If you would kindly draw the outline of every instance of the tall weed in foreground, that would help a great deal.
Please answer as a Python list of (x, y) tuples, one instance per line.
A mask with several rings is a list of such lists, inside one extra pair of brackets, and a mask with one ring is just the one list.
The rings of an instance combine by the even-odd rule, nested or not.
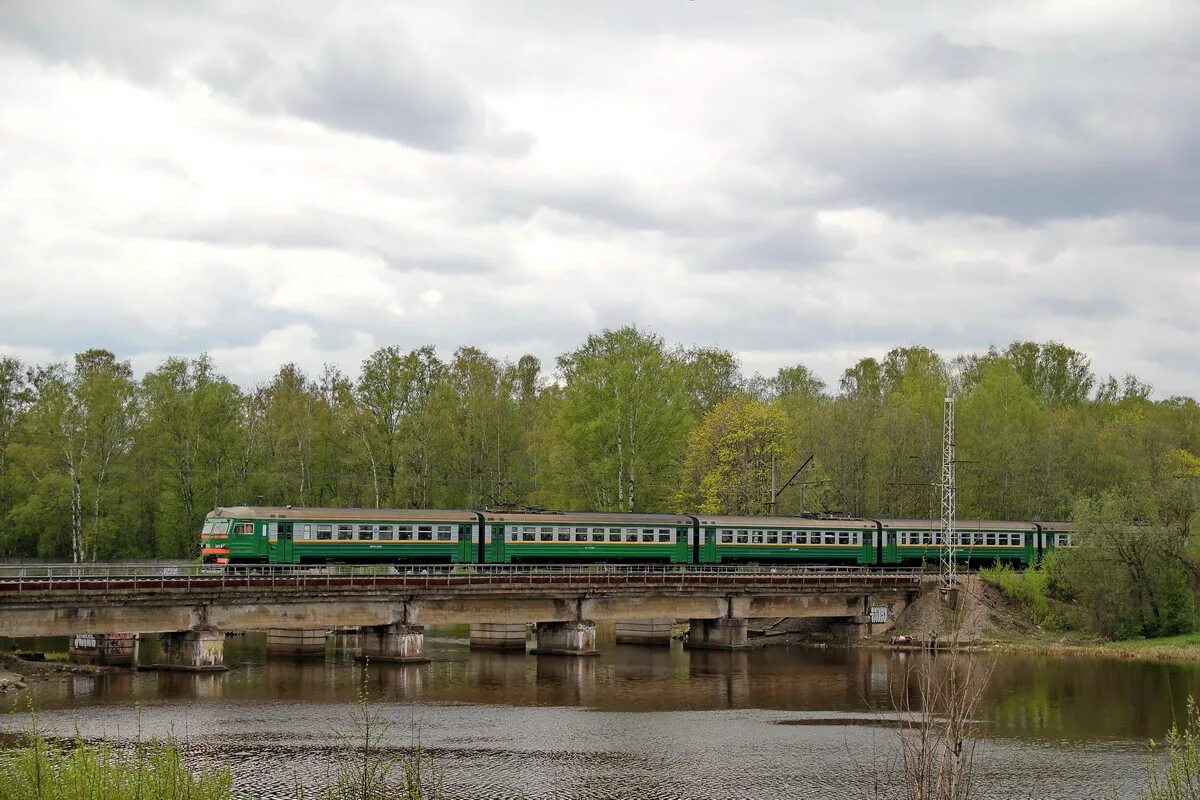
[(1151, 742), (1152, 756), (1148, 765), (1148, 787), (1141, 795), (1146, 800), (1200, 800), (1200, 712), (1194, 699), (1188, 696), (1186, 716), (1182, 730), (1174, 723), (1162, 743)]
[[(368, 689), (366, 671), (350, 711), (351, 731), (335, 731), (342, 762), (331, 783), (314, 796), (319, 800), (447, 800), (443, 788), (443, 773), (434, 760), (426, 754), (421, 744), (419, 730), (414, 726), (407, 749), (397, 754), (384, 744), (392, 728), (379, 711), (371, 706)], [(298, 800), (309, 796), (303, 791), (297, 791)]]

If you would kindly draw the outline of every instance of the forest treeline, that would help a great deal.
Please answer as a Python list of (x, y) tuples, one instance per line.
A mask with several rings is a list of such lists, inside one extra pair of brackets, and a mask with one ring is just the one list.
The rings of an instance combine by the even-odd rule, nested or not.
[(0, 358), (0, 556), (77, 559), (192, 556), (202, 516), (214, 506), (250, 503), (339, 506), (475, 508), (508, 504), (596, 510), (767, 513), (773, 461), (783, 484), (811, 455), (812, 459), (778, 501), (780, 513), (811, 511), (870, 516), (926, 517), (935, 512), (944, 395), (953, 390), (957, 401), (959, 513), (962, 518), (1069, 519), (1078, 499), (1134, 488), (1167, 496), (1200, 471), (1200, 408), (1193, 398), (1150, 399), (1150, 387), (1134, 377), (1099, 379), (1085, 354), (1059, 343), (1020, 342), (948, 361), (926, 347), (901, 347), (850, 366), (832, 388), (801, 364), (768, 376), (744, 376), (735, 354), (720, 349), (671, 346), (649, 331), (630, 327), (603, 331), (558, 357), (551, 372), (528, 354), (512, 363), (464, 346), (445, 361), (432, 347), (379, 349), (350, 374), (331, 364), (315, 375), (284, 363), (269, 382), (246, 391), (228, 380), (209, 357), (170, 358), (138, 380), (128, 362), (103, 349), (78, 353), (72, 362), (28, 365)]

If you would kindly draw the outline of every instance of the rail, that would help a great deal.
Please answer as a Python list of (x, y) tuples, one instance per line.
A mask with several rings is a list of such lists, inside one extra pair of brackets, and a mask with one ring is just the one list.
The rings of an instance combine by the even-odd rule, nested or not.
[(415, 589), (458, 588), (508, 588), (537, 585), (543, 588), (593, 586), (648, 585), (687, 588), (766, 585), (823, 586), (848, 584), (879, 586), (916, 585), (927, 573), (919, 569), (811, 566), (709, 565), (544, 564), (530, 565), (494, 564), (448, 565), (150, 565), (104, 564), (0, 565), (0, 595), (11, 597), (70, 591), (113, 591), (263, 588), (295, 589), (346, 588)]

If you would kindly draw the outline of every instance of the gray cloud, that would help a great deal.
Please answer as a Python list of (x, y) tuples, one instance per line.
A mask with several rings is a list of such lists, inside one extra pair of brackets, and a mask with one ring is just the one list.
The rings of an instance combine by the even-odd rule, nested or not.
[(356, 41), (335, 41), (327, 44), (314, 64), (301, 68), (299, 83), (285, 95), (284, 103), (288, 111), (332, 127), (397, 141), (424, 149), (446, 152), (461, 149), (471, 141), (481, 123), (462, 90), (444, 75), (434, 74), (411, 53), (406, 53), (396, 44), (364, 37)]
[[(0, 347), (62, 352), (102, 343), (130, 355), (219, 350), (248, 381), (272, 373), (281, 359), (338, 360), (349, 370), (374, 345), (435, 343), (446, 355), (468, 342), (511, 357), (531, 348), (547, 365), (593, 330), (636, 322), (674, 340), (746, 351), (768, 372), (802, 352), (816, 355), (831, 386), (858, 354), (917, 342), (955, 353), (1026, 338), (1058, 338), (1090, 351), (1099, 371), (1140, 371), (1163, 392), (1200, 393), (1200, 376), (1175, 343), (1200, 337), (1199, 227), (1200, 207), (1200, 13), (1151, 3), (1110, 21), (1091, 11), (1065, 16), (1037, 2), (906, 6), (878, 1), (811, 12), (783, 0), (743, 3), (617, 0), (587, 9), (559, 3), (315, 3), (252, 7), (214, 0), (177, 6), (108, 0), (11, 3), (0, 31), (0, 90), (6, 98), (0, 159)], [(239, 325), (222, 322), (234, 306)]]

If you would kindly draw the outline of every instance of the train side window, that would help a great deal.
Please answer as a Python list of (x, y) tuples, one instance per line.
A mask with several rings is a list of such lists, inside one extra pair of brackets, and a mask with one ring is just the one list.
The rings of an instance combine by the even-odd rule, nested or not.
[(396, 525), (396, 539), (402, 541), (411, 541), (413, 538), (413, 526), (409, 525)]
[(427, 525), (419, 525), (417, 528), (417, 539), (420, 541), (433, 541), (433, 526)]
[(736, 533), (737, 539), (737, 543), (741, 544), (745, 544), (749, 543), (749, 531), (744, 529), (738, 529)]
[(720, 532), (720, 542), (723, 544), (732, 544), (734, 541), (734, 533), (732, 529), (722, 529)]
[(764, 532), (761, 530), (752, 530), (751, 533), (751, 544), (762, 544), (764, 541)]
[(588, 542), (588, 529), (585, 527), (577, 527), (575, 530), (574, 541), (579, 542)]
[(653, 528), (641, 529), (640, 541), (644, 543), (648, 542), (653, 543), (655, 540), (655, 532)]
[(657, 537), (658, 542), (663, 543), (670, 543), (673, 539), (670, 529), (659, 529)]
[(766, 531), (766, 544), (779, 544), (779, 532), (774, 530)]
[(452, 526), (446, 525), (439, 525), (437, 528), (437, 539), (440, 541), (452, 541)]
[(610, 528), (608, 533), (607, 540), (610, 542), (618, 542), (622, 541), (622, 536), (621, 529), (617, 528)]
[(308, 540), (314, 539), (312, 527), (313, 528), (312, 524), (307, 524), (307, 523), (302, 526), (303, 530), (301, 534), (294, 538), (298, 538)]
[(572, 532), (570, 528), (566, 527), (559, 527), (557, 530), (557, 542), (570, 542), (572, 538)]
[(795, 534), (792, 530), (779, 531), (779, 540), (780, 544), (785, 544), (789, 545), (794, 543)]
[(986, 545), (991, 546), (995, 546), (997, 542), (996, 532), (987, 532), (986, 534), (985, 541)]
[(353, 529), (351, 525), (339, 524), (337, 527), (337, 540), (349, 540), (353, 538)]
[(848, 531), (838, 531), (838, 544), (842, 545), (846, 545), (850, 544), (850, 535)]
[(387, 525), (379, 525), (377, 529), (377, 540), (393, 540), (393, 526), (389, 524)]
[(603, 528), (591, 528), (591, 541), (596, 542), (603, 542), (605, 539), (605, 532)]
[(252, 523), (239, 523), (235, 525), (233, 533), (238, 534), (253, 534), (253, 527)]
[(316, 527), (316, 538), (319, 540), (332, 540), (333, 525), (325, 524), (318, 524)]
[(357, 538), (361, 541), (368, 541), (374, 538), (372, 525), (366, 524), (361, 524), (357, 526)]
[(270, 522), (267, 527), (268, 533), (268, 541), (273, 543), (277, 541), (278, 535), (278, 522)]

